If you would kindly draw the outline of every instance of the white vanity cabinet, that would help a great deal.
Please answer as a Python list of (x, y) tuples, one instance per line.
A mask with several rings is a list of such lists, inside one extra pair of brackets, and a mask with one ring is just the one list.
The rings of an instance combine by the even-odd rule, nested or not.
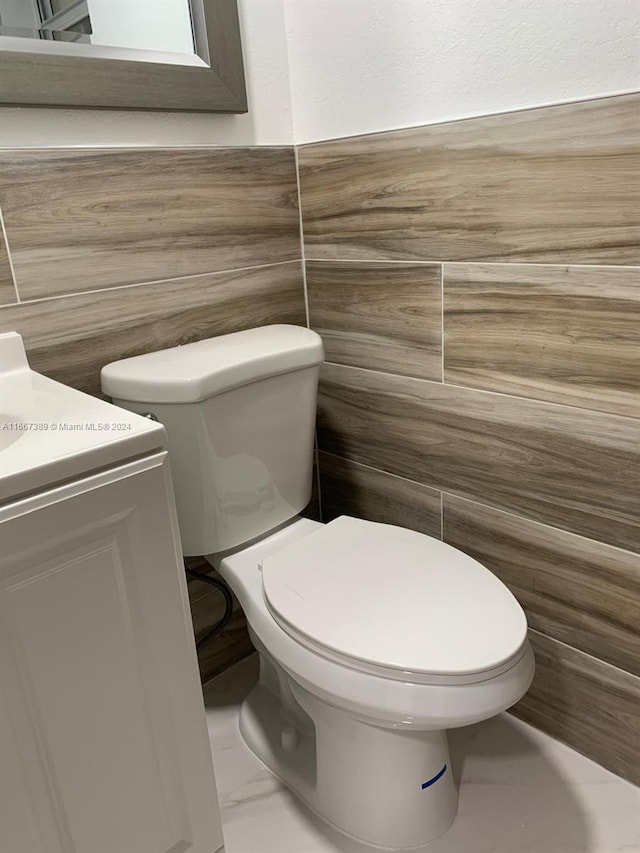
[(213, 773), (166, 453), (158, 452), (30, 494), (0, 507), (0, 853), (215, 853), (223, 844)]

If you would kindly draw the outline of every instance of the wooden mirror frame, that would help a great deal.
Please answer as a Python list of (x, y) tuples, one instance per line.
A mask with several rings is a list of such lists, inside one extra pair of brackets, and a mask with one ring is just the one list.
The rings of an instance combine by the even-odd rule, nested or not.
[(168, 63), (11, 50), (0, 50), (0, 104), (11, 105), (153, 110), (243, 113), (247, 111), (247, 105), (237, 4), (237, 0), (199, 0), (191, 5), (197, 54), (207, 66), (172, 64)]

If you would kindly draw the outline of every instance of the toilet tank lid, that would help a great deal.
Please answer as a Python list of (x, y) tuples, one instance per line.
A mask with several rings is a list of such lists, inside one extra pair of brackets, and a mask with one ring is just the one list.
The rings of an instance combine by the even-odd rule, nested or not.
[(187, 403), (196, 402), (255, 381), (317, 365), (323, 361), (324, 353), (321, 337), (307, 328), (284, 324), (260, 327), (116, 361), (103, 367), (101, 373), (102, 391), (113, 398), (142, 403)]

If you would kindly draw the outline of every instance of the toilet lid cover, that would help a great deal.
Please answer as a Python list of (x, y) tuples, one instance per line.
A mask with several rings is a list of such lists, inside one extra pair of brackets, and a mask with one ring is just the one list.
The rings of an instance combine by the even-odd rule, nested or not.
[(410, 530), (343, 516), (264, 559), (262, 566), (264, 595), (269, 609), (282, 627), (329, 651), (350, 659), (401, 671), (430, 674), (459, 675), (478, 673), (502, 665), (517, 653), (526, 639), (527, 623), (520, 605), (502, 582), (479, 562), (439, 540)]

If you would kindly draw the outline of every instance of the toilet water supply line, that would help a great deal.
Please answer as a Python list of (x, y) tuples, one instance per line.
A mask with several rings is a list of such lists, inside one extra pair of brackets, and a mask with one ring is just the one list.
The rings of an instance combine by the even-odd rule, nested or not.
[(196, 642), (196, 650), (199, 652), (210, 641), (220, 635), (231, 619), (233, 608), (233, 599), (229, 588), (220, 580), (213, 578), (208, 575), (185, 568), (187, 577), (215, 587), (222, 593), (225, 600), (225, 611), (218, 623)]

